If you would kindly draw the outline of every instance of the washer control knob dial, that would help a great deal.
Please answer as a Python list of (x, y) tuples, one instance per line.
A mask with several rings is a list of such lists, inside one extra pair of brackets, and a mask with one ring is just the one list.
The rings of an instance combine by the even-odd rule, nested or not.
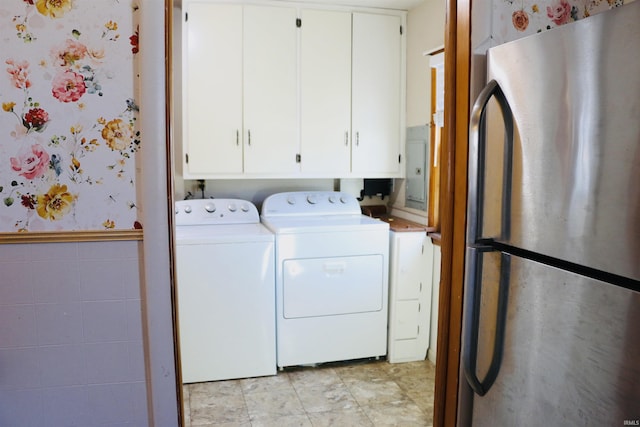
[(228, 210), (231, 212), (236, 212), (237, 208), (236, 204), (232, 203), (230, 205), (229, 203)]
[(188, 214), (190, 214), (192, 211), (192, 209), (190, 205), (186, 205), (184, 208), (184, 212)]
[(205, 206), (205, 210), (209, 213), (211, 213), (215, 212), (216, 209), (215, 204), (211, 203), (207, 203)]
[(248, 212), (249, 210), (249, 206), (247, 204), (243, 204), (242, 206), (241, 204), (241, 208), (242, 212)]
[(340, 198), (340, 202), (344, 204), (348, 203), (348, 198), (344, 196), (341, 196)]
[(287, 203), (290, 205), (294, 205), (296, 204), (296, 200), (294, 196), (293, 195), (289, 195), (287, 198)]
[(310, 204), (315, 204), (319, 201), (318, 200), (316, 195), (311, 195), (307, 196), (307, 202)]
[(331, 195), (328, 200), (329, 200), (329, 202), (333, 204), (336, 203), (337, 200), (335, 196)]

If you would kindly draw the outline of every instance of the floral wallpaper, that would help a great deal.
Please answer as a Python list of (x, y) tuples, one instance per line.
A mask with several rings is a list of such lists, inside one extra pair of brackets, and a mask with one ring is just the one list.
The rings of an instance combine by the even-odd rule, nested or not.
[(588, 17), (615, 7), (621, 6), (625, 3), (629, 3), (633, 0), (493, 0), (493, 36), (495, 44), (500, 44), (533, 34)]
[(138, 53), (137, 0), (1, 0), (0, 5), (0, 164), (0, 232), (109, 230), (139, 228), (136, 198), (136, 154), (139, 150), (141, 137), (136, 124), (139, 113), (135, 97), (136, 57)]

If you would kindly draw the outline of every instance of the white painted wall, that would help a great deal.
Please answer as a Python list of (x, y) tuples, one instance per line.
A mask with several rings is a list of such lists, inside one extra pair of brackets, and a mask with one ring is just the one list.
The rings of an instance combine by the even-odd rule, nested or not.
[(419, 6), (409, 11), (407, 21), (407, 127), (429, 124), (430, 113), (430, 99), (431, 95), (430, 82), (429, 56), (425, 56), (424, 52), (430, 52), (444, 45), (445, 4), (445, 0), (427, 0)]
[[(425, 0), (422, 4), (408, 11), (407, 22), (407, 68), (406, 127), (426, 125), (430, 122), (431, 110), (431, 72), (429, 64), (430, 57), (424, 54), (444, 46), (445, 12), (445, 0)], [(397, 179), (391, 199), (394, 214), (422, 223), (426, 223), (426, 212), (405, 207), (405, 179)]]

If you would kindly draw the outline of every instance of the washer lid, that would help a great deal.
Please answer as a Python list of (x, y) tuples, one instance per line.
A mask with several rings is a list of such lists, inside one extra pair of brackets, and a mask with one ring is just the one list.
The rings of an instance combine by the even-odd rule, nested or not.
[(274, 234), (261, 224), (244, 224), (216, 225), (198, 225), (176, 226), (176, 245), (195, 244), (241, 243), (258, 242), (274, 242)]

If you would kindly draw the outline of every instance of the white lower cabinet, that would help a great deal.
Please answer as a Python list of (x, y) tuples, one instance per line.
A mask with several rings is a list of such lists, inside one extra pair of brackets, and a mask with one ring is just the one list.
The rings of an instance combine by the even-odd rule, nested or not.
[(388, 356), (389, 362), (393, 363), (425, 360), (429, 344), (431, 313), (431, 300), (433, 273), (434, 248), (430, 238), (424, 231), (418, 232), (398, 232), (390, 231), (390, 270)]

